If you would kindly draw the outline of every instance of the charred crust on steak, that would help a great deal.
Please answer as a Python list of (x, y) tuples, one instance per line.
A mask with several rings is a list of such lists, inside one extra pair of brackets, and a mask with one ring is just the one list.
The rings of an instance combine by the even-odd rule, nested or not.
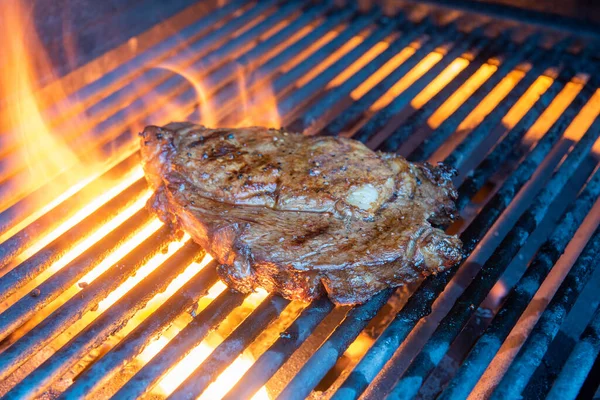
[(188, 123), (173, 123), (164, 127), (148, 126), (140, 135), (143, 165), (149, 184), (155, 192), (147, 205), (161, 220), (178, 230), (184, 230), (218, 262), (217, 272), (228, 286), (245, 293), (261, 287), (293, 300), (310, 301), (326, 293), (337, 305), (362, 303), (381, 290), (410, 283), (453, 266), (462, 259), (461, 241), (435, 227), (451, 223), (457, 214), (454, 202), (458, 195), (451, 181), (456, 171), (441, 164), (410, 163), (396, 154), (373, 152), (360, 143), (349, 139), (325, 137), (309, 137), (280, 130), (253, 127), (236, 129), (211, 129)]

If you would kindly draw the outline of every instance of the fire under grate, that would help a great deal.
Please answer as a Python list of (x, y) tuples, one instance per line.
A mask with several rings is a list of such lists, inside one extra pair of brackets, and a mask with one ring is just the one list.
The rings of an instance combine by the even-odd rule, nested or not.
[[(82, 153), (101, 154), (77, 183), (71, 178), (78, 165), (38, 183), (22, 184), (28, 168), (14, 153), (22, 144), (8, 131), (0, 137), (3, 161), (0, 168), (0, 394), (10, 399), (39, 398), (263, 398), (445, 398), (574, 398), (581, 392), (593, 393), (597, 385), (600, 322), (599, 299), (592, 295), (600, 283), (600, 205), (600, 77), (597, 41), (463, 12), (407, 3), (394, 10), (339, 8), (332, 2), (232, 1), (220, 6), (195, 6), (163, 23), (174, 25), (192, 11), (198, 16), (176, 31), (164, 30), (154, 44), (103, 72), (42, 112), (52, 131)], [(187, 237), (177, 238), (142, 206), (150, 195), (138, 162), (137, 134), (144, 125), (189, 120), (223, 126), (241, 126), (253, 115), (307, 134), (340, 135), (359, 139), (373, 149), (397, 152), (412, 161), (444, 162), (456, 168), (461, 219), (447, 230), (459, 234), (469, 255), (461, 265), (408, 288), (386, 290), (359, 307), (334, 307), (326, 298), (306, 305), (259, 292), (247, 296), (229, 291), (216, 277), (214, 262)]]

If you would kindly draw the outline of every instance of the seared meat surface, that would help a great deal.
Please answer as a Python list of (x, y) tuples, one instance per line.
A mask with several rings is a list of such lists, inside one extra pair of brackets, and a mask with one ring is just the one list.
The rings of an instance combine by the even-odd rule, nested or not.
[(462, 259), (461, 241), (433, 226), (449, 224), (454, 218), (456, 193), (451, 181), (452, 171), (441, 165), (413, 164), (394, 154), (376, 153), (355, 140), (326, 137), (310, 137), (267, 128), (211, 129), (188, 123), (174, 123), (163, 127), (149, 126), (141, 134), (141, 150), (146, 176), (155, 193), (149, 204), (163, 221), (185, 231), (219, 262), (218, 273), (229, 286), (244, 293), (261, 287), (290, 299), (308, 301), (325, 293), (337, 304), (360, 304), (385, 288), (398, 286), (446, 269)]

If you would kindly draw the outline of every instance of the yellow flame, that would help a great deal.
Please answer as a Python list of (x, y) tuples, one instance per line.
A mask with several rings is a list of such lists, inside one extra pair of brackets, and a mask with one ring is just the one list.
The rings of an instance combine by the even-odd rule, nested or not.
[[(0, 96), (6, 103), (6, 108), (1, 117), (0, 126), (4, 129), (10, 129), (12, 135), (17, 135), (16, 142), (21, 144), (18, 150), (20, 159), (26, 162), (29, 174), (25, 182), (20, 183), (25, 187), (33, 184), (38, 185), (49, 180), (59, 173), (79, 164), (79, 160), (66, 144), (54, 136), (47, 126), (34, 93), (39, 89), (39, 81), (53, 75), (52, 67), (36, 34), (31, 15), (31, 9), (25, 9), (20, 1), (5, 1), (0, 3), (0, 35), (3, 45), (3, 61), (0, 73)], [(65, 97), (64, 93), (54, 93), (57, 100)]]
[(278, 110), (277, 99), (269, 80), (264, 80), (256, 86), (252, 88), (252, 92), (250, 92), (245, 72), (242, 68), (236, 68), (237, 81), (242, 112), (241, 113), (241, 119), (236, 123), (236, 127), (252, 126), (250, 125), (277, 128), (281, 128), (281, 119)]
[[(28, 293), (51, 276), (73, 260), (87, 249), (112, 231), (138, 211), (144, 206), (151, 192), (147, 191), (132, 204), (113, 218), (108, 221), (65, 253), (56, 261), (51, 264), (46, 270), (39, 274), (31, 281), (25, 285), (17, 292), (11, 296), (0, 305), (0, 312), (8, 307), (25, 294)], [(116, 261), (117, 254), (122, 254), (118, 247), (109, 258), (105, 261), (100, 268), (105, 270), (110, 264), (110, 260)], [(18, 257), (17, 262), (25, 259), (31, 255), (37, 247), (41, 247), (36, 244)], [(73, 293), (66, 290), (58, 300), (62, 303), (72, 296)], [(139, 239), (143, 237), (145, 231), (147, 234), (148, 229), (154, 229), (155, 225), (149, 224), (154, 228), (147, 228), (135, 236)], [(89, 275), (88, 280), (80, 280), (89, 283), (93, 275)], [(64, 223), (69, 225), (69, 220)], [(125, 245), (130, 246), (129, 241)], [(93, 203), (89, 204), (93, 207)]]
[[(202, 342), (193, 349), (166, 374), (162, 378), (151, 392), (162, 397), (167, 397), (200, 365), (225, 338), (222, 332), (212, 332)], [(206, 399), (216, 399), (224, 396), (251, 366), (254, 360), (248, 353), (244, 352), (206, 389), (201, 398)], [(159, 352), (163, 347), (167, 345), (170, 339), (162, 335), (144, 350), (138, 357), (141, 361), (147, 361)], [(260, 290), (247, 297), (241, 307), (248, 307), (255, 308), (266, 298), (267, 294), (264, 290)], [(212, 289), (208, 296), (215, 297), (226, 287), (222, 282), (218, 282)], [(262, 387), (253, 399), (268, 399), (266, 388)], [(235, 326), (230, 326), (230, 330), (234, 330)], [(232, 325), (225, 323), (221, 325), (227, 326)], [(180, 327), (175, 334), (184, 327)], [(232, 318), (231, 314), (226, 320)]]
[[(26, 259), (57, 238), (85, 218), (90, 215), (108, 201), (113, 198), (143, 176), (143, 172), (141, 167), (137, 167), (132, 170), (121, 178), (122, 179), (107, 190), (102, 192), (96, 197), (92, 198), (89, 202), (85, 204), (72, 216), (63, 222), (46, 235), (36, 240), (35, 244), (23, 251), (17, 259), (17, 263)], [(136, 207), (129, 208), (130, 212), (139, 210), (139, 204), (147, 199), (149, 195), (148, 190), (144, 196), (137, 200)], [(11, 236), (15, 229), (13, 228), (2, 237), (7, 238)], [(60, 196), (64, 201), (66, 196)], [(20, 223), (16, 228), (22, 226)], [(53, 200), (52, 204), (56, 203)]]
[[(216, 113), (211, 101), (209, 92), (205, 86), (195, 74), (184, 69), (170, 64), (164, 63), (159, 66), (160, 68), (168, 70), (186, 79), (190, 85), (194, 88), (201, 111), (201, 123), (210, 127), (215, 127), (217, 122)], [(179, 121), (185, 120), (188, 113), (183, 110), (175, 104), (171, 102), (166, 102), (166, 106), (170, 107), (168, 112), (172, 120)]]

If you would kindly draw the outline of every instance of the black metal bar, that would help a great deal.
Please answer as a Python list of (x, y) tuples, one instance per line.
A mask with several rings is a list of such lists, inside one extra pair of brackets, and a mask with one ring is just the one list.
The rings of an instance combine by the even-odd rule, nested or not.
[(388, 300), (393, 293), (393, 289), (386, 289), (375, 296), (364, 304), (355, 307), (349, 311), (344, 320), (303, 366), (300, 370), (279, 395), (277, 399), (303, 399), (307, 397), (313, 389), (326, 374), (335, 364), (338, 359)]
[(502, 63), (494, 73), (454, 112), (435, 129), (410, 155), (411, 160), (424, 160), (429, 158), (438, 149), (440, 145), (454, 133), (460, 124), (475, 108), (496, 86), (505, 77), (520, 63), (533, 55), (533, 57), (538, 57), (544, 53), (539, 51), (538, 44), (540, 37), (536, 35), (532, 35), (507, 58)]
[[(138, 199), (143, 190), (148, 187), (144, 179), (138, 181), (120, 194), (106, 203), (94, 212), (36, 253), (15, 267), (0, 278), (0, 301), (5, 300), (49, 267), (68, 251), (74, 247), (101, 226), (131, 205)], [(0, 252), (7, 258), (2, 260), (2, 266), (14, 258), (29, 242), (28, 231), (26, 228), (0, 245)], [(52, 213), (48, 219), (58, 219), (58, 216)], [(18, 240), (22, 239), (26, 244), (22, 246)]]
[(557, 260), (563, 252), (587, 214), (600, 194), (600, 170), (597, 170), (583, 191), (567, 212), (561, 219), (551, 235), (540, 248), (527, 270), (508, 295), (501, 309), (485, 332), (477, 342), (440, 398), (445, 399), (466, 398), (485, 370), (514, 326)]
[(532, 66), (526, 74), (506, 96), (484, 119), (480, 124), (469, 133), (444, 161), (447, 164), (459, 170), (463, 163), (477, 147), (494, 126), (498, 124), (507, 113), (526, 92), (530, 87), (542, 74), (546, 69), (556, 64), (564, 51), (571, 42), (571, 39), (563, 41), (547, 52), (539, 51), (532, 56), (530, 61)]
[[(404, 108), (443, 71), (454, 61), (470, 48), (478, 47), (478, 43), (481, 44), (481, 29), (476, 29), (476, 31), (463, 34), (452, 42), (449, 43), (448, 53), (443, 55), (443, 58), (432, 67), (397, 97), (387, 106), (380, 111), (352, 137), (357, 140), (365, 141), (371, 137), (373, 132), (376, 132), (383, 127), (390, 117)], [(367, 146), (372, 147), (378, 147), (379, 143), (375, 143), (368, 141)]]
[(417, 26), (406, 21), (403, 16), (399, 16), (399, 30), (403, 33), (391, 43), (387, 49), (377, 56), (347, 80), (340, 85), (330, 89), (319, 99), (311, 105), (310, 109), (306, 110), (301, 117), (287, 126), (291, 130), (300, 132), (309, 127), (319, 120), (340, 101), (349, 95), (351, 91), (357, 87), (379, 69), (394, 56), (411, 43), (419, 32)]
[[(340, 25), (345, 23), (355, 15), (355, 10), (350, 8), (343, 10), (338, 10), (330, 15), (317, 27), (292, 45), (282, 50), (279, 54), (258, 67), (250, 76), (247, 81), (251, 84), (255, 84), (266, 76), (271, 76), (274, 72), (278, 70), (288, 61), (304, 49), (307, 48), (320, 38), (329, 32), (336, 29)], [(345, 35), (348, 39), (359, 33), (361, 29)], [(368, 25), (364, 25), (365, 19), (360, 19), (362, 28)], [(367, 18), (366, 23), (372, 20)], [(298, 76), (302, 76), (301, 72)], [(353, 20), (352, 24), (356, 23)]]
[[(0, 339), (4, 339), (15, 329), (29, 319), (34, 314), (56, 298), (65, 290), (76, 282), (111, 253), (121, 243), (131, 238), (142, 229), (151, 218), (147, 211), (142, 209), (114, 230), (97, 242), (86, 251), (80, 255), (37, 287), (33, 292), (23, 297), (0, 315)], [(9, 366), (2, 361), (7, 357), (3, 357), (0, 361), (0, 372)]]
[(469, 203), (471, 198), (479, 191), (488, 180), (498, 169), (498, 165), (519, 165), (519, 159), (521, 159), (531, 148), (515, 149), (520, 140), (523, 138), (546, 108), (552, 102), (565, 86), (578, 72), (576, 66), (572, 64), (567, 64), (561, 71), (558, 76), (544, 94), (543, 93), (517, 124), (498, 142), (496, 146), (466, 180), (462, 183), (457, 202), (457, 207), (460, 211)]
[[(292, 90), (299, 79), (324, 60), (332, 53), (353, 37), (359, 34), (370, 26), (375, 24), (379, 13), (371, 13), (367, 15), (361, 15), (353, 19), (352, 23), (345, 27), (343, 31), (290, 70), (284, 73), (280, 73), (268, 84), (277, 98), (281, 98)], [(307, 42), (305, 37), (256, 70), (247, 79), (247, 84), (253, 88), (252, 92), (255, 96), (251, 100), (259, 103), (262, 99), (260, 93), (256, 94), (255, 88), (260, 88), (260, 82), (268, 82), (268, 77), (274, 74), (275, 70), (267, 71), (266, 64), (280, 65), (291, 57), (296, 56), (303, 46), (309, 46), (313, 42)], [(219, 124), (224, 126), (240, 124), (240, 116), (231, 97), (224, 97), (225, 102), (231, 104), (229, 107), (223, 107), (226, 111), (220, 113), (225, 115), (220, 119)], [(341, 22), (352, 16), (352, 10), (347, 10), (334, 16), (334, 20)], [(319, 28), (310, 33), (316, 33), (316, 31), (325, 28), (321, 34), (331, 31), (333, 27), (326, 20)]]
[[(142, 283), (137, 285), (111, 306), (110, 310), (102, 314), (67, 343), (8, 392), (7, 396), (14, 399), (20, 398), (24, 399), (36, 397), (56, 379), (66, 372), (74, 364), (91, 351), (99, 346), (111, 335), (115, 334), (121, 328), (158, 293), (164, 291), (171, 282), (175, 278), (185, 270), (190, 263), (206, 254), (194, 243), (190, 240), (185, 245), (145, 278)], [(83, 310), (68, 302), (63, 307), (79, 312)], [(143, 252), (149, 255), (143, 257), (146, 259), (153, 253), (144, 246)], [(165, 236), (162, 231), (153, 237)], [(44, 334), (48, 333), (48, 328), (44, 327)], [(205, 287), (206, 293), (210, 286)], [(215, 276), (209, 272), (208, 276)], [(54, 318), (53, 314), (47, 318)]]
[(289, 87), (308, 72), (316, 65), (323, 61), (326, 57), (332, 53), (352, 38), (371, 25), (375, 24), (380, 14), (379, 12), (372, 12), (368, 14), (361, 15), (354, 19), (350, 25), (341, 33), (333, 39), (311, 55), (305, 60), (284, 74), (273, 81), (273, 90), (277, 93), (282, 92), (285, 88)]
[(266, 327), (270, 323), (281, 314), (290, 301), (276, 295), (270, 295), (214, 350), (211, 354), (169, 397), (171, 399), (187, 399), (199, 396), (219, 375), (225, 368), (239, 356), (248, 345), (253, 342)]
[(352, 63), (358, 59), (372, 47), (392, 33), (396, 27), (395, 23), (388, 22), (382, 24), (375, 30), (361, 43), (304, 85), (296, 90), (287, 97), (278, 103), (278, 110), (281, 115), (287, 115), (302, 105), (307, 103), (311, 97), (317, 95), (322, 88), (326, 86), (329, 81), (349, 67)]
[(121, 368), (140, 354), (153, 338), (157, 337), (175, 318), (185, 312), (191, 311), (200, 299), (207, 294), (208, 290), (218, 279), (215, 268), (215, 262), (211, 262), (204, 267), (202, 271), (195, 275), (167, 300), (150, 316), (141, 323), (112, 349), (83, 372), (75, 381), (61, 396), (65, 399), (77, 399), (87, 396), (94, 391), (105, 385), (119, 372)]
[(600, 251), (600, 228), (597, 228), (576, 262), (571, 269), (541, 316), (509, 368), (493, 393), (491, 398), (507, 398), (503, 395), (518, 394), (524, 389), (543, 357), (568, 313), (587, 282), (587, 278), (597, 264), (598, 255)]
[[(319, 24), (306, 35), (261, 64), (257, 64), (254, 71), (245, 71), (246, 77), (247, 92), (251, 93), (262, 84), (270, 84), (270, 80), (273, 80), (278, 70), (302, 51), (310, 46), (320, 38), (330, 32), (334, 30), (351, 18), (354, 12), (350, 7), (327, 16), (326, 19)], [(237, 113), (238, 101), (240, 93), (239, 85), (230, 83), (221, 90), (216, 93), (213, 98), (213, 106), (218, 108), (218, 113), (221, 118), (226, 118), (227, 115)], [(245, 69), (249, 60), (244, 60), (241, 62)]]
[(210, 93), (223, 86), (230, 81), (231, 76), (235, 76), (240, 70), (246, 74), (250, 68), (256, 67), (257, 61), (262, 59), (277, 46), (303, 28), (314, 22), (316, 18), (323, 14), (331, 7), (330, 2), (323, 3), (302, 11), (301, 15), (280, 31), (261, 42), (242, 55), (215, 70), (203, 80), (204, 89)]
[(556, 121), (535, 147), (519, 165), (519, 166), (510, 176), (494, 196), (478, 214), (475, 219), (464, 232), (463, 238), (463, 243), (466, 248), (474, 248), (478, 240), (479, 232), (484, 231), (488, 231), (497, 217), (505, 210), (516, 194), (531, 177), (536, 169), (542, 162), (560, 138), (566, 129), (593, 95), (593, 91), (586, 85), (577, 95), (570, 105)]
[(514, 45), (510, 38), (511, 31), (505, 31), (488, 42), (484, 40), (483, 44), (484, 48), (480, 50), (472, 61), (442, 89), (437, 93), (425, 104), (417, 110), (412, 110), (409, 116), (405, 119), (398, 121), (398, 126), (381, 145), (381, 150), (386, 151), (397, 151), (400, 145), (423, 125), (432, 114), (454, 93), (470, 78), (476, 73), (478, 69), (492, 57), (501, 55), (514, 49)]
[(411, 398), (416, 395), (420, 387), (428, 375), (439, 363), (452, 343), (476, 309), (475, 305), (483, 301), (504, 270), (545, 216), (554, 200), (587, 156), (594, 143), (600, 135), (600, 116), (584, 136), (575, 146), (564, 162), (560, 166), (546, 186), (536, 197), (531, 207), (526, 210), (493, 254), (486, 262), (472, 282), (457, 300), (451, 310), (443, 319), (434, 333), (389, 395), (390, 398)]
[[(366, 109), (374, 103), (398, 81), (403, 77), (423, 59), (428, 54), (445, 41), (452, 42), (460, 35), (452, 23), (451, 25), (443, 27), (439, 35), (431, 35), (428, 39), (419, 49), (387, 76), (383, 79), (358, 100), (354, 102), (341, 114), (320, 131), (322, 135), (337, 135), (342, 132), (345, 128), (358, 119)], [(427, 33), (427, 31), (433, 29), (432, 25), (428, 21), (420, 24), (416, 30), (419, 35)]]
[(222, 400), (232, 400), (250, 398), (269, 380), (310, 335), (323, 319), (334, 309), (334, 305), (325, 296), (311, 303), (268, 350), (260, 356), (242, 378), (229, 392)]
[[(548, 395), (545, 399), (554, 400), (563, 400), (576, 399), (580, 391), (600, 352), (600, 308), (598, 308), (594, 317), (581, 336), (579, 341), (571, 353)], [(596, 263), (600, 261), (597, 257)]]
[(502, 4), (489, 2), (477, 2), (466, 0), (419, 0), (419, 2), (427, 3), (456, 10), (458, 9), (490, 16), (495, 18), (513, 20), (528, 24), (532, 24), (546, 29), (552, 28), (580, 35), (589, 36), (595, 38), (600, 37), (600, 30), (595, 22), (578, 19), (568, 18), (558, 15), (544, 12), (528, 10), (522, 7), (512, 6), (506, 4)]
[(242, 303), (247, 295), (227, 290), (221, 294), (199, 314), (141, 369), (112, 397), (116, 399), (136, 399), (151, 390), (161, 377), (167, 373), (190, 351), (202, 341), (211, 330), (215, 329), (222, 320), (238, 306)]

